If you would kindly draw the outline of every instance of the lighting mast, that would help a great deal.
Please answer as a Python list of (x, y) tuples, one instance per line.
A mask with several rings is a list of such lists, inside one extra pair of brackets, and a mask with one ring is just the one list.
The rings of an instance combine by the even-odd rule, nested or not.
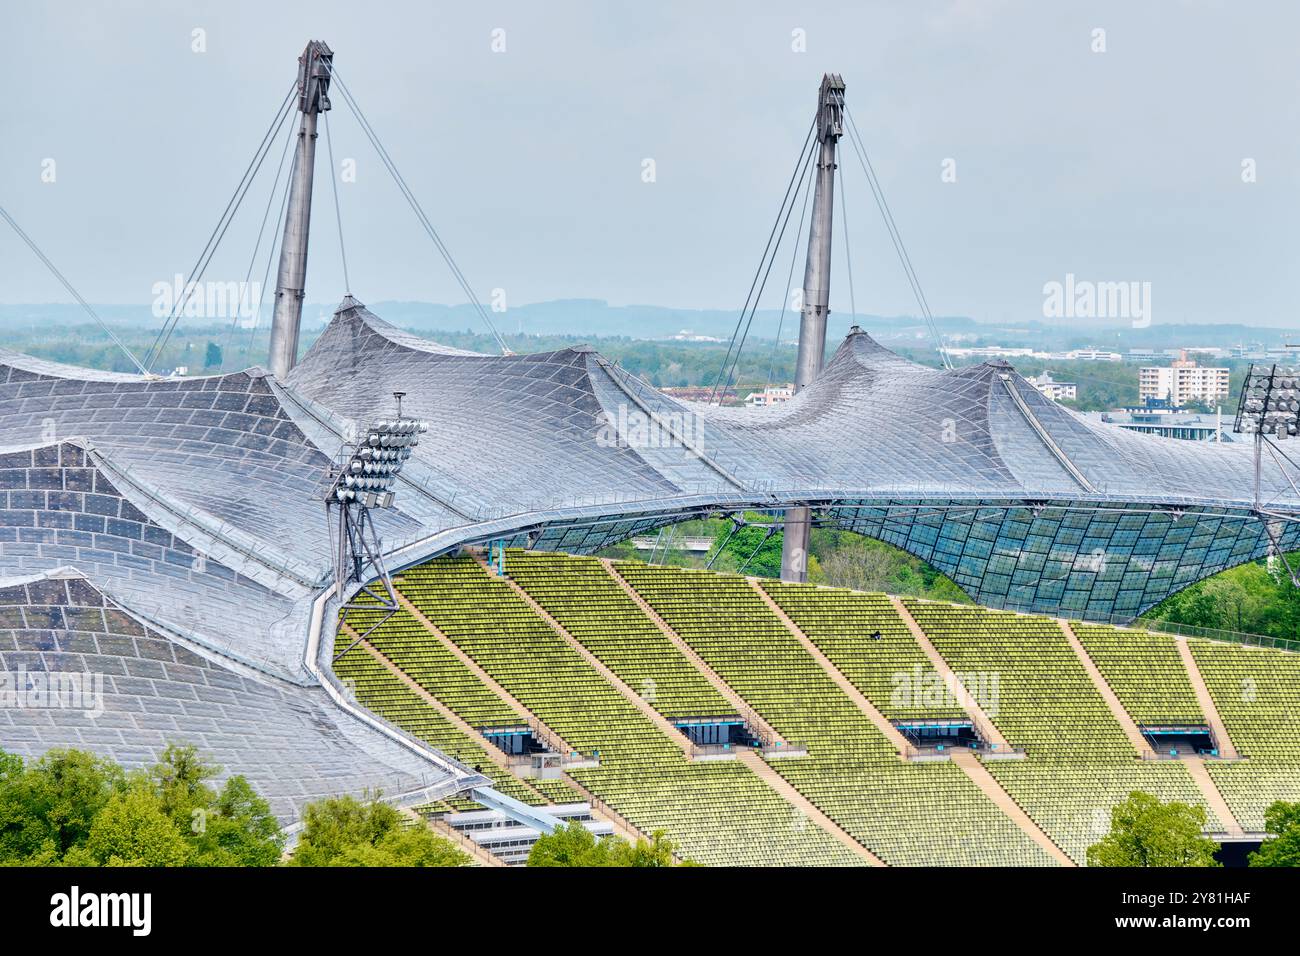
[(269, 350), (270, 370), (281, 382), (296, 363), (305, 286), (318, 114), (331, 108), (328, 92), (333, 53), (323, 41), (309, 41), (299, 61), (297, 88), (301, 119), (292, 171), (279, 263)]
[[(796, 393), (815, 379), (823, 369), (827, 325), (831, 260), (834, 182), (837, 143), (843, 133), (842, 125), (845, 85), (839, 74), (824, 74), (819, 93), (816, 128), (819, 149), (803, 287), (799, 342), (794, 385)], [(781, 574), (782, 581), (804, 582), (807, 577), (807, 558), (811, 521), (810, 508), (798, 507), (785, 510)]]

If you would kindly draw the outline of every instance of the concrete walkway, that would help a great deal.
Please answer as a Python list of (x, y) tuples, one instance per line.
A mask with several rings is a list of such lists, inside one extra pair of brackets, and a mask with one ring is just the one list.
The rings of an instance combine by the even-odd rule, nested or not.
[(798, 626), (766, 591), (756, 579), (749, 578), (750, 585), (791, 634), (845, 694), (854, 702), (857, 707), (889, 740), (901, 757), (907, 758), (915, 750), (900, 731), (875, 706), (834, 663)]
[(1239, 757), (1239, 753), (1230, 738), (1224, 723), (1196, 662), (1186, 638), (1175, 636), (1174, 640), (1201, 710), (1212, 731), (1219, 754), (1226, 758), (1235, 759)]
[(1154, 755), (1151, 747), (1142, 735), (1139, 729), (1095, 664), (1078, 638), (1069, 622), (1063, 619), (1056, 619), (1057, 624), (1094, 685), (1128, 738), (1137, 755)]
[(1243, 829), (1210, 776), (1203, 757), (1186, 757), (1179, 760), (1186, 768), (1200, 790), (1207, 804), (1219, 819), (1228, 834), (1238, 837), (1245, 835)]
[(447, 636), (411, 602), (399, 590), (396, 594), (399, 604), (418, 621), (441, 644), (470, 670), (484, 684), (519, 713), (526, 716), (527, 721), (540, 739), (555, 752), (567, 756), (577, 752), (541, 719), (493, 678), (472, 658)]
[[(383, 654), (367, 640), (360, 640), (352, 652), (363, 650), (380, 663), (424, 702), (471, 740), (484, 745), (482, 749), (491, 761), (508, 774), (514, 775), (505, 754), (485, 740), (477, 729), (473, 727)], [(359, 637), (351, 627), (345, 623), (341, 628), (355, 640)]]
[(952, 692), (958, 703), (966, 713), (979, 734), (999, 752), (1010, 753), (1013, 749), (972, 695), (966, 691), (951, 667), (935, 647), (901, 599), (895, 595), (890, 595), (889, 600), (894, 609), (945, 684)]
[[(678, 745), (689, 759), (693, 751), (690, 740), (674, 725), (661, 714), (565, 628), (519, 584), (508, 577), (497, 579), (502, 580), (540, 617), (547, 622), (554, 632), (598, 672), (635, 707), (674, 743)], [(489, 574), (493, 573), (481, 555), (475, 554), (475, 558)]]
[(741, 758), (761, 780), (812, 822), (873, 866), (886, 866), (884, 862), (861, 844), (818, 808), (778, 773), (755, 751), (749, 750), (742, 753)]
[(1010, 796), (976, 756), (972, 751), (960, 750), (955, 752), (952, 759), (1005, 815), (1014, 822), (1036, 843), (1048, 853), (1061, 865), (1073, 867), (1077, 865), (1038, 825)]
[(613, 581), (619, 585), (664, 635), (736, 709), (737, 715), (741, 717), (763, 738), (765, 743), (784, 744), (784, 740), (767, 721), (754, 711), (740, 696), (703, 658), (698, 652), (679, 636), (671, 626), (663, 619), (617, 570), (609, 559), (601, 558), (601, 563)]
[[(648, 843), (651, 839), (615, 810), (567, 773), (562, 773), (560, 778), (582, 796), (592, 807), (593, 815), (610, 823), (614, 828), (616, 834), (634, 844), (639, 840), (646, 840)], [(674, 860), (680, 863), (680, 857), (674, 855)]]

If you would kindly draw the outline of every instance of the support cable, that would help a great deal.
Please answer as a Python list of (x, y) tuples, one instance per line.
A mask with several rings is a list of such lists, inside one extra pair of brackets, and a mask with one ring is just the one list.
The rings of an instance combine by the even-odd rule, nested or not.
[(953, 367), (945, 349), (927, 300), (885, 197), (851, 113), (846, 106), (845, 113), (849, 120), (849, 140), (862, 167), (895, 249), (918, 304), (945, 369)]
[(892, 244), (928, 329), (934, 340), (944, 366), (950, 367), (942, 347), (942, 343), (921, 286), (913, 268), (903, 240), (894, 220), (883, 191), (852, 118), (845, 110), (850, 122), (850, 143), (863, 170)]
[(108, 336), (111, 340), (130, 360), (142, 374), (148, 375), (149, 371), (114, 333), (39, 247), (17, 223), (4, 208), (0, 205), (0, 215), (40, 260), (65, 289), (82, 307)]
[[(791, 198), (788, 203), (783, 203), (784, 218), (780, 223), (780, 230), (776, 237), (776, 242), (766, 260), (766, 268), (762, 274), (762, 280), (750, 306), (748, 318), (745, 322), (743, 331), (732, 358), (730, 370), (727, 369), (725, 362), (710, 398), (710, 402), (721, 383), (722, 391), (718, 397), (719, 405), (730, 389), (754, 318), (792, 214), (795, 203)], [(796, 197), (812, 165), (813, 156), (819, 154), (820, 147), (808, 151), (795, 191)]]
[(842, 165), (838, 168), (839, 178), (839, 188), (841, 203), (841, 231), (843, 236), (846, 262), (846, 268), (850, 297), (850, 311), (856, 323), (856, 309), (848, 223), (847, 218), (847, 209), (846, 194), (843, 182), (843, 170)]
[(281, 196), (281, 203), (271, 241), (268, 246), (267, 256), (262, 285), (259, 288), (259, 298), (253, 321), (250, 327), (246, 347), (246, 354), (252, 354), (260, 324), (260, 319), (271, 268), (277, 257), (278, 248), (282, 244), (283, 228), (287, 210), (287, 203), (297, 165), (298, 153), (294, 150), (289, 169), (289, 174), (286, 178)]
[(767, 528), (764, 537), (742, 565), (740, 567), (736, 573), (743, 574), (745, 570), (770, 539), (776, 532), (778, 526), (772, 526)]
[[(789, 207), (774, 249), (770, 258), (760, 286), (739, 344), (736, 350), (731, 369), (723, 385), (723, 392), (719, 399), (719, 405), (734, 383), (739, 363), (758, 306), (765, 288), (779, 248), (792, 214), (794, 205), (792, 201)], [(805, 176), (811, 168), (812, 153), (805, 167)], [(811, 183), (812, 177), (806, 177)]]
[(665, 529), (661, 527), (657, 531), (647, 563), (653, 565), (655, 557), (658, 551), (659, 545), (663, 537)]
[[(1261, 438), (1263, 445), (1269, 452), (1283, 477), (1287, 481), (1296, 497), (1300, 499), (1300, 491), (1295, 482), (1287, 472), (1282, 460), (1283, 457), (1295, 467), (1295, 462), (1268, 437), (1261, 434)], [(1263, 503), (1268, 506), (1277, 502), (1284, 493), (1282, 489), (1268, 502)]]
[(330, 113), (326, 112), (323, 114), (326, 135), (327, 149), (331, 170), (331, 179), (342, 266), (345, 282), (345, 294), (351, 296), (351, 291), (344, 240), (344, 235), (340, 209), (338, 186), (338, 170), (335, 164), (328, 117)]
[(791, 177), (755, 272), (745, 301), (730, 339), (727, 352), (709, 398), (711, 402), (726, 371), (747, 313), (765, 263), (772, 248), (772, 242), (784, 214), (788, 220), (786, 207), (797, 178), (801, 179), (800, 172), (801, 168), (806, 168), (807, 156), (811, 156), (815, 150), (812, 137), (816, 126), (815, 116), (797, 157)]
[(711, 570), (717, 558), (721, 555), (732, 538), (742, 525), (742, 522), (738, 521), (735, 516), (732, 516), (732, 520), (729, 528), (726, 534), (719, 543), (716, 549), (708, 559), (705, 565), (705, 570)]
[(296, 87), (295, 80), (273, 119), (228, 204), (185, 282), (180, 296), (162, 326), (145, 358), (145, 365), (151, 368), (160, 357), (213, 257), (269, 151), (279, 129), (294, 110), (290, 104)]
[[(295, 137), (295, 132), (292, 124), (290, 124), (271, 189), (268, 194), (267, 201), (245, 278), (245, 288), (247, 288), (259, 253), (266, 226), (285, 167), (290, 147)], [(239, 317), (237, 313), (228, 330), (222, 353), (223, 358), (221, 367), (224, 372), (226, 362), (226, 352), (234, 336)], [(254, 321), (254, 327), (257, 323), (265, 288), (265, 282), (269, 275), (269, 270), (259, 290), (259, 296)], [(270, 244), (274, 247), (274, 236)]]
[(803, 228), (806, 217), (807, 207), (812, 194), (812, 180), (809, 179), (804, 190), (804, 199), (801, 210), (801, 216), (796, 231), (796, 240), (791, 251), (791, 261), (775, 339), (770, 357), (767, 384), (768, 388), (773, 384), (776, 358), (780, 345), (780, 339), (783, 328), (784, 318), (789, 305), (793, 275), (800, 248), (797, 238), (803, 234)]
[(330, 71), (351, 111), (412, 210), (420, 224), (427, 233), (457, 282), (495, 339), (503, 354), (511, 354), (507, 345), (427, 215), (402, 176), (350, 91), (335, 67), (331, 64)]

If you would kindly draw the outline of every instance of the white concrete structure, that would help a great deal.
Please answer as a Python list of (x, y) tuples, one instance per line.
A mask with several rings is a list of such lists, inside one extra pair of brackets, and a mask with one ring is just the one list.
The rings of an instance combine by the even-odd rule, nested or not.
[(794, 396), (794, 388), (792, 384), (777, 386), (767, 386), (762, 391), (751, 393), (745, 400), (745, 405), (752, 408), (757, 407), (767, 407), (789, 401)]
[(1077, 384), (1070, 382), (1059, 382), (1053, 379), (1050, 371), (1046, 370), (1038, 376), (1026, 379), (1042, 394), (1055, 401), (1066, 399), (1073, 400), (1077, 398)]
[(1225, 367), (1200, 367), (1193, 360), (1181, 359), (1166, 367), (1143, 366), (1139, 373), (1139, 400), (1156, 399), (1166, 399), (1176, 406), (1181, 406), (1193, 401), (1213, 402), (1226, 399), (1229, 395), (1229, 369)]

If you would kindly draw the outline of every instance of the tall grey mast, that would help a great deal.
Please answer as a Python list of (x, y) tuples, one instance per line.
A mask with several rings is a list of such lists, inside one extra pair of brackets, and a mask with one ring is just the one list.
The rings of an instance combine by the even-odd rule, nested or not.
[(269, 350), (270, 369), (277, 379), (283, 380), (296, 363), (306, 274), (318, 113), (329, 110), (331, 106), (328, 96), (332, 51), (323, 41), (310, 41), (299, 58), (298, 103), (301, 118), (282, 240)]
[[(796, 392), (812, 382), (821, 372), (824, 362), (829, 297), (832, 239), (834, 182), (837, 143), (843, 132), (842, 121), (845, 85), (839, 74), (825, 74), (822, 79), (817, 110), (818, 159), (802, 296), (803, 300), (794, 386)], [(807, 557), (811, 518), (809, 507), (789, 508), (785, 511), (781, 580), (801, 582), (807, 579)]]

